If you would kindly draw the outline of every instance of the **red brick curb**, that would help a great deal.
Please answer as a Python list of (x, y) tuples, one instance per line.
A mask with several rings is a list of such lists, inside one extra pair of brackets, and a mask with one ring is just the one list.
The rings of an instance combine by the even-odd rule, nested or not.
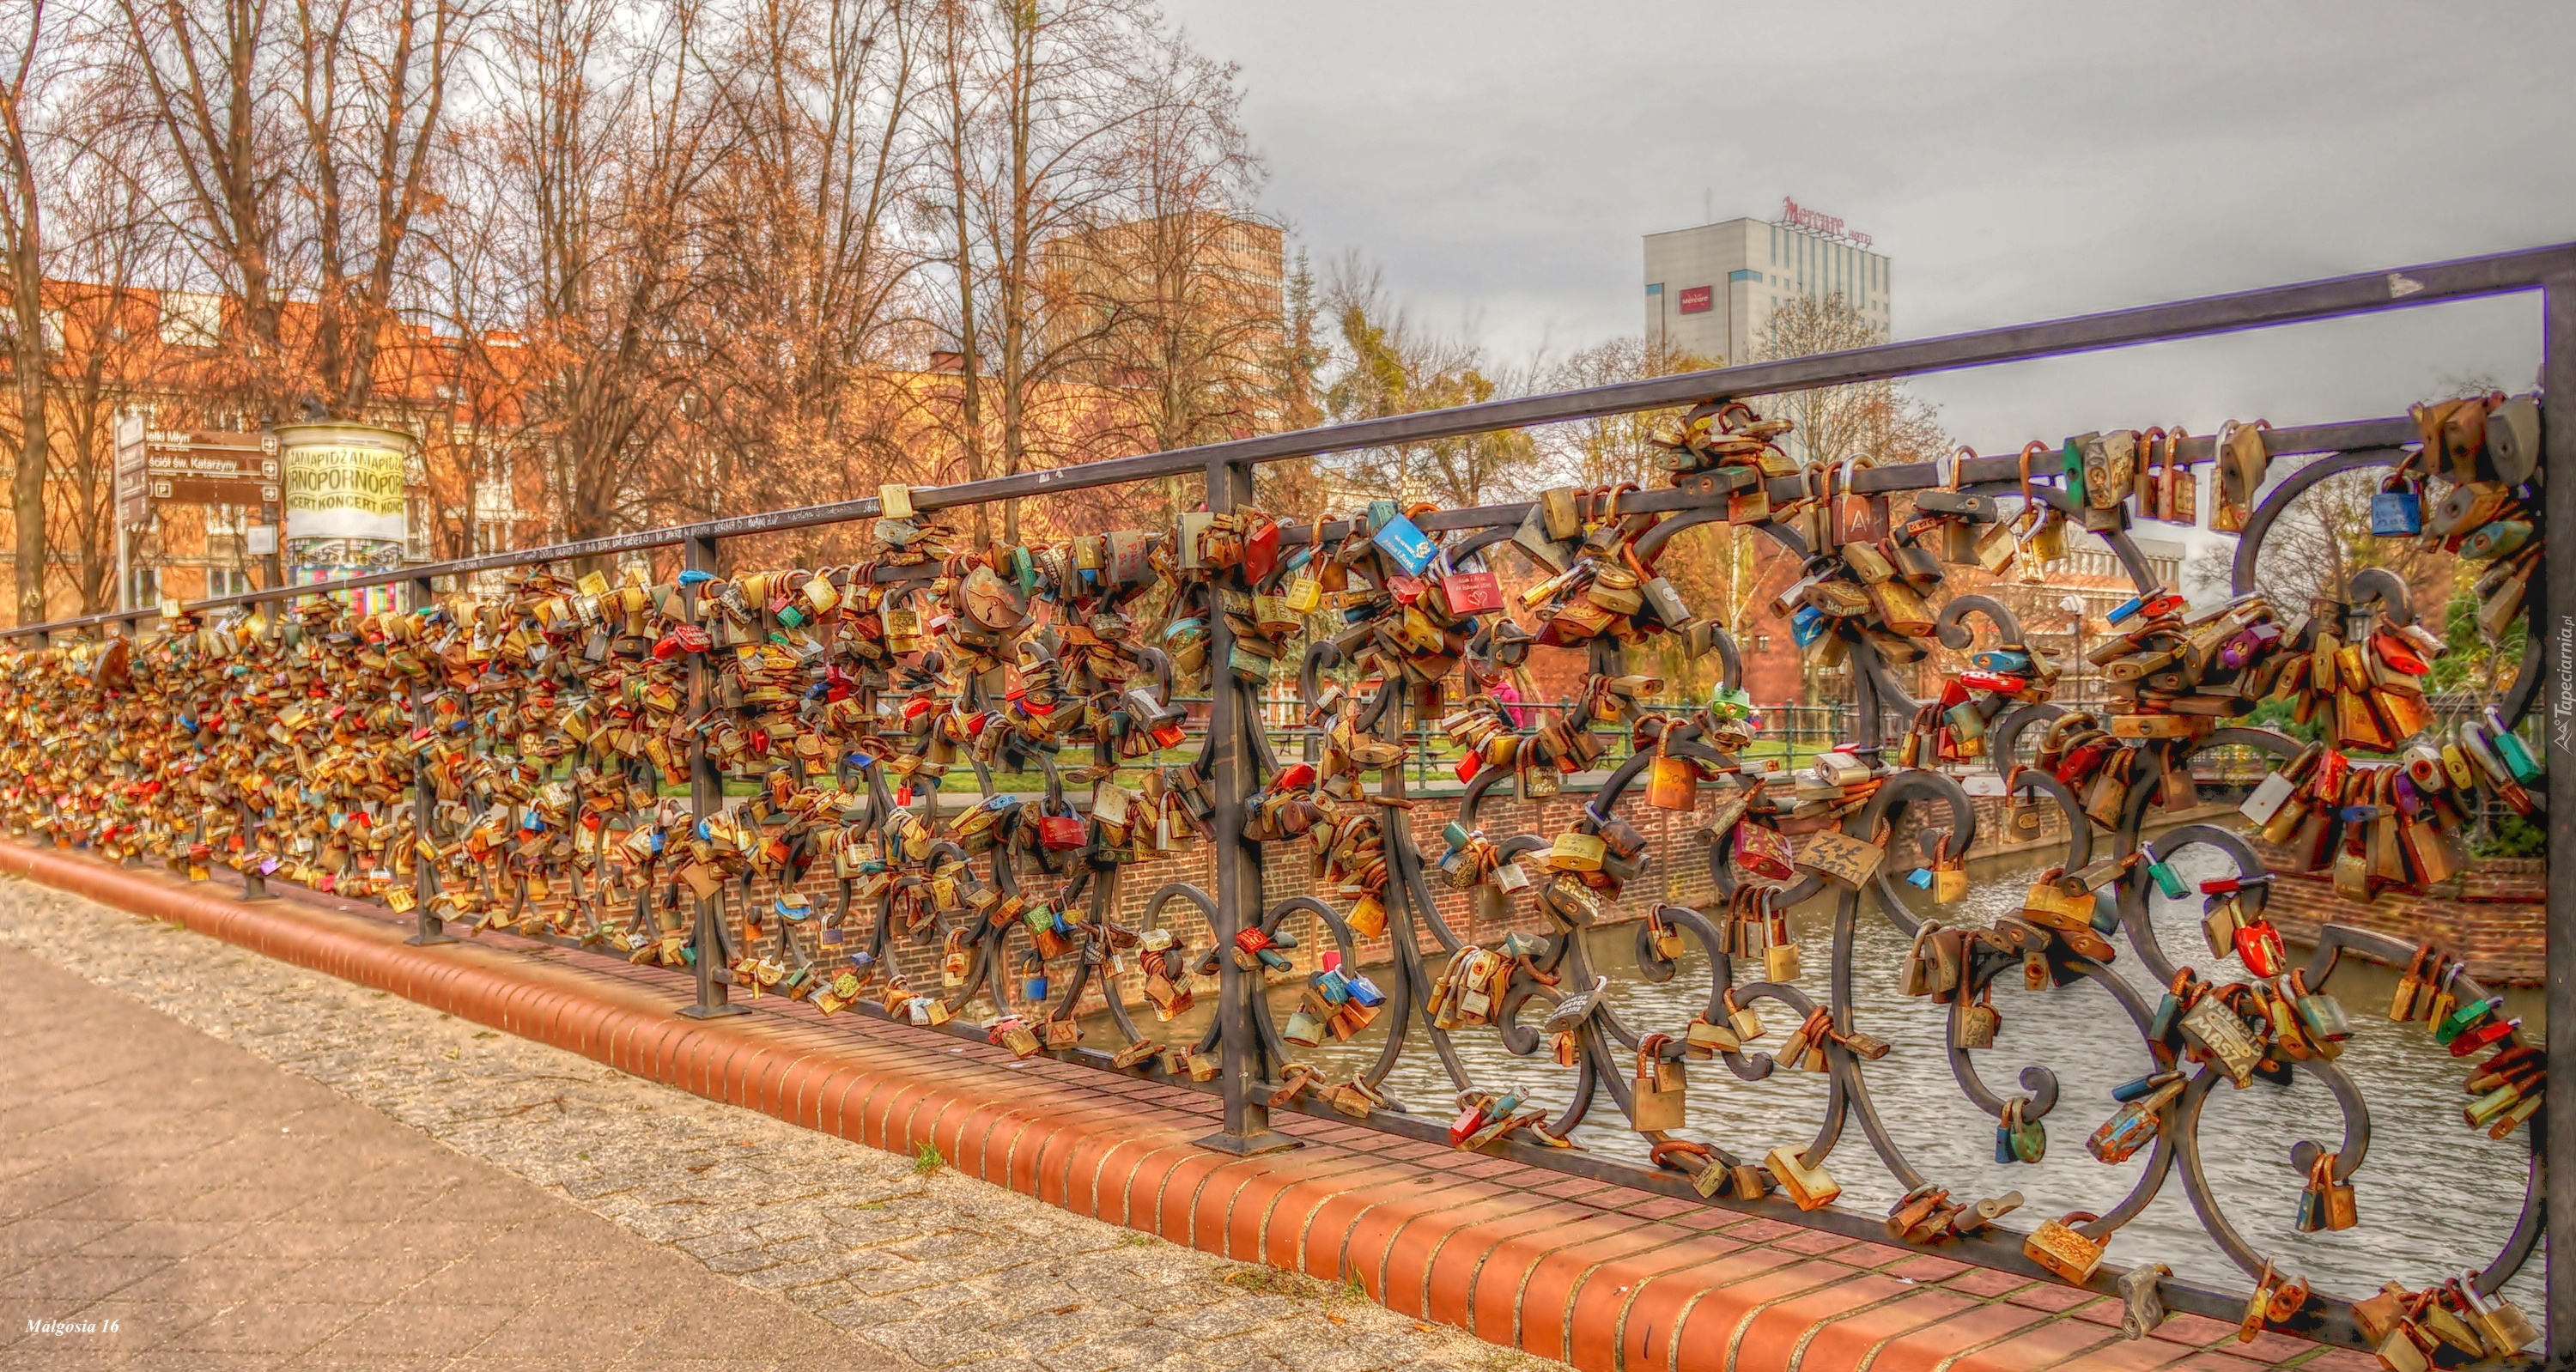
[(2317, 1372), (2371, 1372), (2375, 1359), (2270, 1336), (2244, 1347), (2218, 1322), (2179, 1315), (2142, 1342), (2120, 1340), (2116, 1302), (2017, 1276), (1485, 1158), (1470, 1169), (1452, 1152), (1305, 1117), (1282, 1124), (1307, 1147), (1243, 1160), (1194, 1147), (1212, 1127), (1212, 1101), (1156, 1083), (1004, 1052), (880, 1021), (822, 1023), (766, 1012), (708, 1022), (676, 1017), (682, 984), (482, 943), (410, 947), (400, 926), (292, 899), (246, 904), (223, 889), (17, 843), (0, 843), (0, 869), (593, 1059), (630, 1074), (901, 1154), (931, 1144), (961, 1173), (1211, 1253), (1360, 1284), (1390, 1308), (1597, 1372), (2030, 1372), (2055, 1367), (2090, 1372), (2250, 1372), (2294, 1365)]

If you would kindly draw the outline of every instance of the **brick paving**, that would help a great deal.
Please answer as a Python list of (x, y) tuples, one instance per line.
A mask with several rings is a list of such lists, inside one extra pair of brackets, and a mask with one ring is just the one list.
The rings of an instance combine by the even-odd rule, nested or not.
[[(0, 1058), (0, 1364), (13, 1368), (379, 1368), (870, 1369), (911, 1365), (846, 1337), (831, 1324), (772, 1297), (750, 1295), (701, 1265), (303, 1078), (16, 949), (0, 947), (0, 1013), (11, 1028), (11, 1051)], [(208, 996), (198, 979), (241, 972), (200, 939), (141, 933), (136, 919), (101, 910), (128, 940), (156, 940), (147, 976), (169, 994)], [(213, 1000), (259, 991), (257, 977)]]
[[(625, 1075), (598, 1063), (79, 898), (11, 880), (0, 895), (0, 1011), (31, 1031), (0, 1069), (0, 1112), (9, 1160), (0, 1164), (0, 1366), (31, 1356), (77, 1366), (323, 1366), (360, 1351), (386, 1366), (649, 1367), (671, 1352), (708, 1371), (762, 1367), (1046, 1369), (1166, 1368), (1538, 1370), (1550, 1364), (1395, 1316), (1348, 1289), (1213, 1257), (903, 1158)], [(119, 1325), (115, 1333), (26, 1333), (28, 1320)]]

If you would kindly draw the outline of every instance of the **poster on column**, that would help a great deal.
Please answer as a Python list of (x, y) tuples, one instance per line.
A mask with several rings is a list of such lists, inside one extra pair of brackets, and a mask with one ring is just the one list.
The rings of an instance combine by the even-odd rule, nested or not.
[(399, 565), (407, 537), (405, 474), (412, 437), (403, 431), (355, 423), (322, 423), (280, 426), (276, 432), (283, 451), (287, 557), (298, 569), (380, 570)]

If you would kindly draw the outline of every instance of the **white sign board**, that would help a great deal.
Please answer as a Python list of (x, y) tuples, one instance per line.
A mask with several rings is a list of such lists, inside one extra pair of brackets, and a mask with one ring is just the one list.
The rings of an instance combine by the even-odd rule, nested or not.
[(113, 472), (117, 518), (126, 529), (139, 530), (150, 522), (150, 493), (146, 470), (148, 449), (146, 420), (140, 412), (128, 411), (118, 417), (115, 427), (115, 445)]

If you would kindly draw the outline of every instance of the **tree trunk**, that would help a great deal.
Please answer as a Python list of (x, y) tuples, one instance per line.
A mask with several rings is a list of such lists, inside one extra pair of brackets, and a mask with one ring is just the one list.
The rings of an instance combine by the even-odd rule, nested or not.
[[(46, 552), (44, 488), (49, 456), (47, 403), (42, 331), (22, 327), (15, 359), (18, 376), (22, 435), (12, 482), (12, 506), (15, 523), (14, 582), (19, 625), (41, 622), (45, 617), (44, 573)], [(13, 293), (18, 299), (21, 319), (40, 318), (40, 310), (32, 304), (36, 297), (33, 261), (19, 270)]]
[(5, 243), (10, 271), (10, 295), (16, 335), (13, 361), (18, 387), (21, 436), (12, 482), (12, 506), (15, 523), (14, 582), (17, 624), (43, 621), (46, 541), (44, 492), (49, 456), (49, 423), (42, 291), (41, 215), (22, 103), (27, 73), (23, 64), (12, 87), (0, 91), (0, 136), (5, 136), (12, 184)]
[[(975, 268), (969, 214), (968, 140), (971, 135), (964, 99), (962, 38), (958, 7), (952, 3), (946, 11), (947, 45), (944, 55), (948, 105), (951, 209), (955, 234), (961, 368), (960, 438), (968, 480), (977, 482), (987, 475), (982, 440), (981, 360), (975, 308)], [(975, 505), (975, 542), (978, 547), (990, 547), (992, 536), (989, 503)]]

